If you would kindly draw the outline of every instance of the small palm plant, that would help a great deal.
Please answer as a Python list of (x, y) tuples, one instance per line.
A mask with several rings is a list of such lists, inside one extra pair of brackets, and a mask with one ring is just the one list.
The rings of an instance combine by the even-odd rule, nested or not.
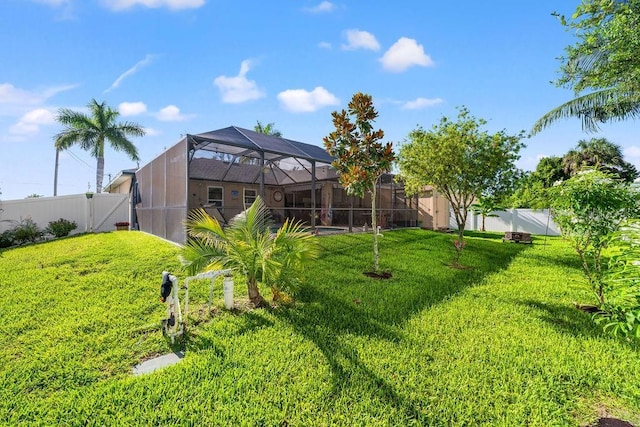
[(271, 228), (272, 222), (269, 211), (259, 196), (248, 209), (235, 216), (224, 229), (218, 221), (207, 214), (205, 210), (198, 209), (191, 212), (186, 222), (186, 228), (189, 238), (181, 253), (181, 258), (191, 274), (213, 269), (233, 269), (245, 275), (249, 299), (255, 307), (265, 306), (265, 301), (258, 288), (259, 282), (271, 287), (275, 301), (283, 296), (283, 291), (289, 291), (299, 284), (305, 262), (316, 259), (319, 253), (317, 242), (312, 234), (306, 231), (301, 222), (288, 220), (274, 233)]

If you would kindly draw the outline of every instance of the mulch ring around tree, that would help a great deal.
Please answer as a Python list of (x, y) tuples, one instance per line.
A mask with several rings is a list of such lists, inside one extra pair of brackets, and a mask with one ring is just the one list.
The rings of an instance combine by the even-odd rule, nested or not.
[(362, 272), (365, 276), (377, 279), (389, 279), (393, 276), (391, 272)]

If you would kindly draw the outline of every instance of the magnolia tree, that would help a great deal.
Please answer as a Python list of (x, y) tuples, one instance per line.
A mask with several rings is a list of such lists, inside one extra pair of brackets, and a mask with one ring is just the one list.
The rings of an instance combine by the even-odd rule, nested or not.
[(419, 194), (427, 184), (434, 186), (449, 202), (454, 214), (458, 229), (458, 239), (454, 242), (456, 250), (456, 258), (454, 264), (458, 263), (463, 248), (465, 244), (463, 238), (468, 212), (477, 197), (494, 195), (498, 191), (505, 194), (512, 188), (518, 175), (515, 162), (519, 157), (518, 153), (524, 145), (521, 141), (524, 137), (523, 133), (516, 135), (508, 135), (505, 130), (492, 134), (480, 129), (486, 124), (485, 120), (476, 118), (463, 106), (459, 111), (457, 122), (444, 117), (431, 130), (415, 129), (409, 135), (408, 140), (400, 149), (398, 162), (400, 170), (400, 177), (404, 183), (407, 194)]
[(617, 232), (628, 219), (637, 218), (640, 213), (640, 193), (629, 185), (611, 178), (611, 176), (599, 171), (586, 171), (550, 189), (552, 216), (559, 227), (564, 238), (569, 240), (581, 259), (589, 287), (597, 299), (598, 305), (602, 308), (606, 302), (606, 297), (610, 287), (606, 279), (602, 263), (602, 251), (608, 246), (612, 233)]
[(323, 139), (326, 150), (335, 159), (332, 165), (337, 169), (340, 182), (349, 194), (363, 198), (366, 192), (371, 194), (371, 220), (373, 231), (374, 271), (379, 271), (379, 261), (376, 204), (376, 185), (380, 177), (385, 173), (390, 172), (394, 154), (391, 143), (381, 143), (385, 133), (380, 129), (374, 131), (373, 124), (379, 113), (374, 108), (371, 95), (356, 93), (348, 105), (348, 110), (336, 111), (332, 113), (335, 130)]

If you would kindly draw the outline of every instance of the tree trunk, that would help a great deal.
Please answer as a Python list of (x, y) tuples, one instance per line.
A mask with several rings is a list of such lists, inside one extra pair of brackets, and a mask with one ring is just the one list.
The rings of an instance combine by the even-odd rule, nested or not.
[(104, 156), (99, 156), (97, 160), (96, 184), (96, 186), (95, 192), (97, 193), (101, 193), (102, 189), (102, 184), (104, 172)]
[(248, 295), (251, 302), (256, 308), (265, 306), (266, 304), (265, 300), (261, 295), (258, 289), (257, 281), (253, 280), (247, 280), (248, 291)]
[(376, 183), (374, 183), (373, 188), (371, 194), (372, 195), (371, 208), (373, 235), (374, 264), (374, 272), (378, 273), (379, 267), (378, 239), (377, 225), (376, 206)]
[(485, 218), (486, 218), (484, 214), (482, 216), (482, 224), (481, 231), (484, 232), (485, 232)]

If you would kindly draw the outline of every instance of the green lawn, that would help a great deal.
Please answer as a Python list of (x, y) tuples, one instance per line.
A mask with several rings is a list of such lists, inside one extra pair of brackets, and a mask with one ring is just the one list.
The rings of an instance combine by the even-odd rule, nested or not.
[[(420, 230), (386, 232), (380, 243), (382, 268), (393, 273), (391, 280), (375, 280), (362, 275), (372, 262), (371, 235), (338, 235), (318, 238), (324, 250), (321, 259), (308, 268), (307, 285), (298, 293), (296, 306), (237, 313), (223, 311), (221, 286), (216, 288), (216, 311), (212, 319), (202, 313), (208, 290), (207, 282), (194, 283), (191, 326), (185, 343), (186, 358), (179, 364), (148, 375), (133, 377), (130, 370), (137, 362), (172, 350), (159, 329), (165, 307), (158, 301), (161, 272), (167, 269), (183, 279), (174, 245), (138, 232), (119, 232), (79, 236), (0, 252), (0, 384), (0, 422), (7, 425), (357, 425), (577, 425), (587, 425), (603, 415), (615, 416), (640, 425), (640, 346), (607, 336), (585, 314), (573, 308), (573, 301), (590, 302), (588, 293), (579, 286), (583, 280), (577, 257), (562, 240), (535, 238), (532, 246), (502, 243), (498, 234), (470, 234), (462, 261), (469, 269), (454, 269), (447, 266), (453, 255), (452, 236)], [(236, 285), (236, 298), (243, 298), (244, 286)]]

